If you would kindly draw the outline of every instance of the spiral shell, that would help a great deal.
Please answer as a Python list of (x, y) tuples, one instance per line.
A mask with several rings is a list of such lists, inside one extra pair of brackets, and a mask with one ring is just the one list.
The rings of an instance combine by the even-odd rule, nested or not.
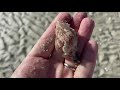
[(67, 23), (62, 21), (58, 21), (56, 25), (55, 36), (56, 34), (55, 43), (55, 49), (62, 54), (62, 56), (66, 59), (70, 60), (79, 61), (79, 57), (77, 52), (78, 48), (77, 50), (78, 46), (78, 34), (77, 33), (74, 29), (69, 26), (71, 25)]

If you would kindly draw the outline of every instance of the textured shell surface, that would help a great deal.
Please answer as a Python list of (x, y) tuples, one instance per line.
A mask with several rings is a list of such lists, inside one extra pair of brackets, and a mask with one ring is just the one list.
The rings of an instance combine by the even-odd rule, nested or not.
[(78, 57), (77, 52), (78, 48), (77, 50), (78, 42), (78, 35), (76, 31), (72, 28), (71, 29), (70, 24), (67, 23), (62, 21), (58, 21), (56, 25), (55, 36), (56, 34), (55, 43), (55, 47), (57, 51), (61, 53), (64, 58), (67, 59), (71, 60), (78, 61), (79, 58)]

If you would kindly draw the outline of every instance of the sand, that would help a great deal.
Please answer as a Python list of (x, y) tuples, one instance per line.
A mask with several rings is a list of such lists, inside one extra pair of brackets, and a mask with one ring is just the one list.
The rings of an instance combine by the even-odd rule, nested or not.
[[(52, 21), (57, 14), (59, 12), (0, 12), (0, 77), (3, 78), (10, 77), (13, 72), (25, 57), (30, 50), (40, 37)], [(118, 12), (88, 12), (88, 15), (92, 18), (94, 19), (96, 26), (93, 33), (92, 38), (93, 38), (98, 42), (99, 46), (99, 54), (97, 59), (97, 63), (93, 77), (94, 78), (119, 78), (120, 76), (120, 13)]]

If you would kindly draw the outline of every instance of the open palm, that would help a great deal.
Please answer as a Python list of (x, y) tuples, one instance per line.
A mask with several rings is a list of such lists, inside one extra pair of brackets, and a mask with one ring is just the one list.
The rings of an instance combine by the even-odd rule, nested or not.
[[(73, 16), (73, 17), (69, 14), (65, 12), (62, 12), (57, 15), (57, 16), (44, 33), (40, 38), (31, 51), (19, 66), (15, 71), (11, 77), (14, 78), (90, 78), (92, 77), (96, 62), (96, 60), (98, 49), (97, 44), (95, 41), (91, 40), (90, 39), (94, 26), (94, 21), (88, 17), (86, 13), (80, 12), (75, 13)], [(76, 70), (74, 71), (64, 65), (65, 62), (71, 66), (75, 66), (75, 65), (72, 61), (68, 60), (66, 60), (60, 55), (56, 51), (54, 47), (55, 45), (55, 29), (56, 23), (58, 20), (61, 21), (67, 21), (71, 26), (73, 28), (78, 32), (79, 36), (79, 51), (80, 59), (81, 63), (77, 66)], [(41, 46), (45, 45), (44, 49), (44, 51), (42, 47), (41, 49)], [(46, 48), (47, 46), (47, 49), (45, 49)]]

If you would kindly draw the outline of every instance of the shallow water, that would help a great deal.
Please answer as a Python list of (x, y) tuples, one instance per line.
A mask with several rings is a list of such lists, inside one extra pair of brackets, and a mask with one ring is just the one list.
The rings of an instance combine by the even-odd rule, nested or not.
[[(57, 14), (57, 12), (0, 12), (0, 77), (4, 78), (6, 77), (10, 77), (13, 72), (16, 68), (21, 62), (25, 57), (30, 50), (37, 41), (42, 34), (46, 29)], [(120, 12), (88, 12), (88, 15), (95, 20), (96, 27), (95, 28), (92, 37), (93, 38), (98, 42), (99, 46), (99, 53), (97, 61), (97, 63), (93, 77), (97, 77), (100, 78), (104, 77), (109, 78), (116, 77), (120, 77)]]

